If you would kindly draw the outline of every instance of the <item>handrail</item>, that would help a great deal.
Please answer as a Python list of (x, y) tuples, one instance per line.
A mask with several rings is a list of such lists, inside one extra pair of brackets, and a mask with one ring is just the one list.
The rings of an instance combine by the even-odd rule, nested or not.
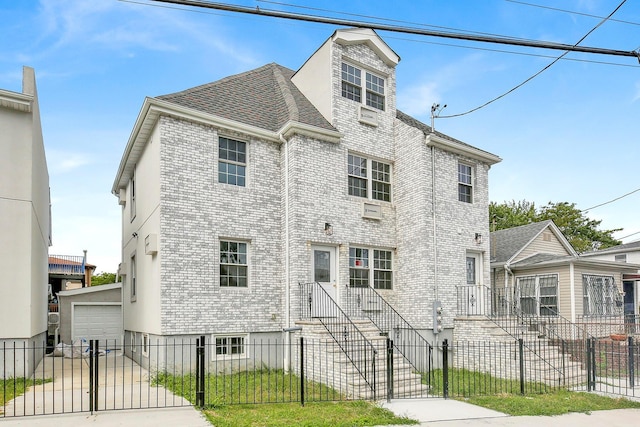
[[(431, 370), (428, 356), (420, 353), (422, 349), (429, 350), (433, 348), (432, 344), (426, 339), (407, 321), (372, 287), (351, 287), (347, 285), (343, 300), (346, 312), (353, 318), (366, 318), (373, 322), (379, 330), (393, 341), (393, 345), (416, 370), (424, 372)], [(420, 342), (424, 345), (415, 345)]]
[(62, 255), (49, 255), (48, 260), (48, 270), (49, 274), (64, 274), (85, 275), (85, 260), (84, 256)]
[(313, 318), (320, 321), (370, 388), (375, 399), (376, 393), (376, 358), (378, 351), (371, 342), (344, 312), (322, 286), (317, 282), (299, 283), (300, 289), (300, 319), (307, 319)]
[[(509, 301), (508, 295), (501, 295), (490, 290), (486, 285), (465, 285), (456, 287), (458, 307), (458, 314), (480, 316), (489, 320), (516, 340), (524, 337), (525, 333), (533, 333), (538, 332), (538, 338), (542, 337), (539, 327), (546, 325), (539, 319), (543, 319), (548, 322), (554, 318), (553, 316), (527, 316), (514, 301)], [(543, 363), (563, 376), (565, 375), (563, 367), (558, 367), (548, 361), (535, 345), (523, 340), (524, 347), (537, 357)], [(546, 332), (555, 333), (555, 328), (548, 328)], [(499, 300), (502, 304), (495, 304)], [(561, 337), (560, 342), (565, 341)]]

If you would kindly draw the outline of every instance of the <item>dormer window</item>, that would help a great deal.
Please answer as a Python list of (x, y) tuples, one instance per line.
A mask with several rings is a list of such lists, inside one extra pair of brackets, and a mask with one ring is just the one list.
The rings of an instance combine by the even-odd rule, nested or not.
[[(342, 64), (342, 96), (360, 103), (362, 102), (362, 78), (363, 70), (344, 62)], [(385, 79), (365, 71), (365, 105), (384, 111), (385, 99)]]

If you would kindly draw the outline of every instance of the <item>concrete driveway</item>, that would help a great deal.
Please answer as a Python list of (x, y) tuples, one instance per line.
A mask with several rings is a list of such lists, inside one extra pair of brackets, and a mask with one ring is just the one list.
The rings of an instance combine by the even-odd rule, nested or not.
[[(53, 379), (47, 383), (30, 387), (26, 393), (7, 403), (4, 409), (4, 417), (83, 412), (90, 412), (90, 375), (89, 360), (85, 358), (69, 358), (46, 356), (36, 369), (35, 379)], [(100, 411), (109, 410), (174, 407), (192, 407), (191, 403), (160, 386), (151, 384), (148, 371), (129, 358), (115, 352), (111, 352), (98, 358), (98, 383), (97, 404), (93, 407)]]

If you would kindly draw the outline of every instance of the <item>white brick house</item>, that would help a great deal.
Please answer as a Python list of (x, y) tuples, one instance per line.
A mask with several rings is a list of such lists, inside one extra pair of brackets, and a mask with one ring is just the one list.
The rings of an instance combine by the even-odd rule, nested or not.
[(443, 301), (445, 336), (451, 336), (458, 284), (489, 285), (488, 170), (501, 158), (437, 132), (396, 109), (396, 67), (401, 58), (370, 29), (337, 30), (296, 72), (273, 64), (177, 93), (145, 99), (122, 158), (112, 189), (122, 206), (122, 256), (124, 328), (130, 342), (154, 338), (208, 335), (222, 346), (232, 346), (249, 339), (278, 338), (299, 319), (299, 283), (318, 281), (340, 302), (346, 286), (372, 286), (417, 328), (427, 332), (432, 326), (432, 305), (435, 298)]

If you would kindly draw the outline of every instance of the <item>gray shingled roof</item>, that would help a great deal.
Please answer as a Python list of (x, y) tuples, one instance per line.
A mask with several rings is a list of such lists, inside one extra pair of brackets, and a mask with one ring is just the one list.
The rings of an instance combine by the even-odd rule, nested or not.
[(604, 254), (603, 253), (623, 252), (631, 250), (636, 250), (640, 249), (640, 241), (631, 242), (600, 250), (592, 251), (582, 254), (584, 256)]
[(420, 130), (426, 135), (433, 133), (442, 138), (456, 143), (488, 154), (493, 156), (493, 154), (483, 150), (447, 135), (432, 129), (431, 127), (399, 110), (397, 110), (396, 115), (397, 119), (412, 127), (416, 128)]
[(158, 99), (228, 119), (276, 132), (289, 121), (294, 121), (333, 131), (337, 131), (298, 89), (291, 81), (294, 71), (274, 63), (253, 70), (224, 78), (220, 80), (175, 93), (159, 96)]
[(492, 263), (505, 263), (510, 259), (545, 228), (549, 226), (553, 221), (547, 220), (507, 229), (499, 230), (490, 233), (490, 240), (492, 247)]
[(515, 268), (547, 262), (554, 261), (568, 261), (573, 260), (573, 257), (565, 255), (561, 255), (548, 253), (539, 253), (521, 260), (515, 263), (511, 264), (511, 267)]

